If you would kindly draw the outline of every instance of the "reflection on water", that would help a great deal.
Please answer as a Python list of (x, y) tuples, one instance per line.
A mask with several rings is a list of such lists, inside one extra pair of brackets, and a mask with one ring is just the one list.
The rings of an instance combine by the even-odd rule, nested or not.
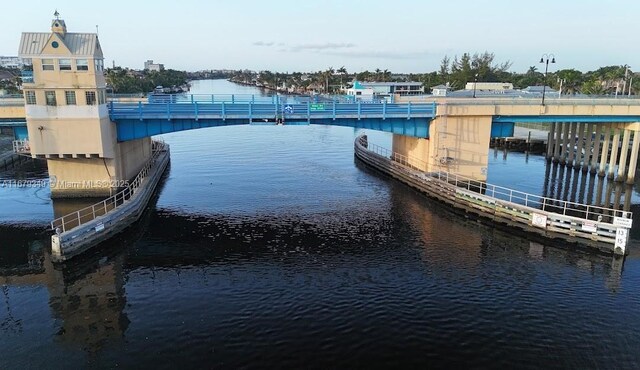
[[(51, 352), (64, 353), (66, 364), (135, 367), (140, 364), (164, 367), (167, 361), (182, 360), (188, 365), (241, 366), (260, 363), (266, 366), (303, 366), (311, 357), (319, 366), (369, 364), (392, 365), (448, 364), (470, 359), (480, 366), (510, 366), (551, 346), (559, 350), (536, 364), (602, 365), (612, 360), (607, 354), (611, 346), (636, 347), (640, 341), (629, 337), (625, 325), (635, 326), (640, 318), (636, 309), (623, 321), (609, 319), (639, 304), (632, 279), (625, 285), (621, 263), (615, 259), (532, 243), (488, 227), (463, 220), (436, 203), (392, 180), (382, 180), (389, 186), (389, 203), (366, 209), (366, 216), (348, 209), (333, 214), (282, 214), (274, 217), (237, 215), (193, 215), (162, 209), (148, 211), (141, 223), (102, 247), (102, 251), (61, 266), (52, 266), (46, 248), (30, 248), (30, 258), (13, 258), (13, 269), (4, 271), (0, 280), (4, 297), (0, 345), (11, 350), (8, 364), (45, 366)], [(586, 334), (599, 338), (601, 350), (574, 345)], [(25, 304), (41, 297), (44, 287), (48, 314), (39, 317), (41, 306)], [(636, 358), (631, 350), (616, 355), (623, 364)], [(28, 341), (22, 340), (36, 329), (40, 334)], [(35, 318), (46, 319), (46, 330)], [(39, 353), (34, 349), (44, 346), (50, 350)], [(369, 176), (380, 177), (374, 171), (364, 170)], [(11, 259), (0, 252), (4, 262)]]

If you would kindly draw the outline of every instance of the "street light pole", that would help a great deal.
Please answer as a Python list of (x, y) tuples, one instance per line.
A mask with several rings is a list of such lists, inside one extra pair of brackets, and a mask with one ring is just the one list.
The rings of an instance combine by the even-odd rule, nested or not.
[(474, 85), (473, 94), (473, 98), (476, 98), (476, 88), (478, 77), (478, 73), (476, 73), (474, 77)]
[(552, 54), (543, 54), (541, 58), (540, 59), (540, 63), (545, 63), (545, 71), (543, 84), (542, 105), (542, 106), (546, 105), (544, 103), (545, 99), (546, 85), (548, 70), (550, 60), (552, 64), (555, 63), (555, 56)]

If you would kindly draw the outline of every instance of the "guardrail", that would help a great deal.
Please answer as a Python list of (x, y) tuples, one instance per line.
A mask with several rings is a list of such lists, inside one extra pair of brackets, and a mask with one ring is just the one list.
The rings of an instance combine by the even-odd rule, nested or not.
[[(401, 102), (405, 101), (422, 102), (435, 102), (439, 105), (443, 104), (452, 105), (541, 105), (541, 97), (524, 97), (520, 96), (514, 97), (510, 96), (500, 97), (479, 97), (475, 98), (425, 95), (421, 96), (411, 95), (413, 96), (403, 96), (396, 100)], [(640, 96), (612, 98), (611, 96), (599, 97), (590, 96), (584, 97), (553, 97), (545, 96), (545, 106), (562, 105), (618, 105), (616, 106), (640, 105)]]
[(589, 205), (544, 197), (486, 183), (462, 176), (441, 171), (427, 172), (417, 167), (422, 165), (418, 159), (401, 155), (367, 142), (366, 137), (358, 137), (355, 143), (356, 156), (366, 163), (423, 192), (453, 207), (489, 220), (547, 238), (560, 238), (569, 242), (585, 244), (607, 253), (622, 255), (626, 254), (629, 237), (629, 230), (632, 226), (632, 213), (617, 209)]
[[(487, 196), (491, 198), (538, 209), (545, 212), (550, 212), (586, 220), (613, 223), (615, 218), (632, 218), (632, 212), (616, 209), (546, 197), (521, 191), (476, 180), (460, 175), (443, 171), (424, 172), (425, 177), (434, 178), (452, 185)], [(394, 161), (414, 170), (423, 171), (426, 166), (426, 162), (413, 157), (400, 154), (374, 144), (369, 143), (364, 139), (360, 139), (361, 145), (368, 150)]]
[(13, 152), (17, 154), (21, 154), (25, 155), (30, 154), (30, 148), (29, 141), (27, 140), (14, 140), (13, 143)]
[(267, 103), (237, 102), (230, 104), (224, 102), (218, 103), (205, 102), (157, 103), (127, 103), (110, 101), (109, 106), (109, 112), (112, 120), (123, 119), (161, 119), (184, 118), (188, 119), (211, 118), (239, 118), (258, 119), (280, 117), (299, 119), (328, 118), (390, 118), (435, 117), (436, 107), (435, 103), (427, 104), (403, 103), (367, 103), (363, 102), (347, 103), (339, 103), (335, 101), (328, 103)]
[[(333, 102), (342, 103), (353, 103), (357, 100), (355, 96), (343, 95), (283, 95), (279, 94), (269, 95), (243, 94), (149, 94), (149, 103), (191, 103), (195, 102), (204, 103), (268, 103), (303, 104), (308, 102), (313, 103), (329, 103)], [(372, 99), (368, 101), (379, 103), (386, 99)]]
[(88, 222), (111, 211), (120, 207), (136, 193), (147, 176), (155, 164), (160, 154), (168, 149), (169, 145), (158, 141), (152, 141), (152, 155), (138, 174), (128, 186), (114, 195), (104, 200), (61, 217), (57, 218), (51, 222), (51, 229), (56, 231), (57, 234), (63, 233)]

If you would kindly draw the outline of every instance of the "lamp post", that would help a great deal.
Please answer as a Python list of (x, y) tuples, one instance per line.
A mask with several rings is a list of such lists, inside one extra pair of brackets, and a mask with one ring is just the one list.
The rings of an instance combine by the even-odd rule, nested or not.
[(545, 63), (545, 71), (543, 85), (542, 103), (541, 103), (543, 107), (544, 105), (546, 88), (546, 84), (548, 71), (549, 62), (551, 61), (552, 64), (555, 63), (555, 56), (552, 54), (543, 54), (541, 58), (540, 59), (540, 63)]
[(476, 98), (476, 88), (478, 77), (478, 73), (476, 73), (474, 77), (474, 85), (473, 94), (473, 98)]

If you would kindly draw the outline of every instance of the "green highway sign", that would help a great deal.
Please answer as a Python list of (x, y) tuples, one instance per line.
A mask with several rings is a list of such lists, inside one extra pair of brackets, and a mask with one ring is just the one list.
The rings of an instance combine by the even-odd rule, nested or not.
[(310, 105), (310, 110), (313, 111), (320, 111), (325, 110), (324, 104), (320, 104), (316, 103)]

